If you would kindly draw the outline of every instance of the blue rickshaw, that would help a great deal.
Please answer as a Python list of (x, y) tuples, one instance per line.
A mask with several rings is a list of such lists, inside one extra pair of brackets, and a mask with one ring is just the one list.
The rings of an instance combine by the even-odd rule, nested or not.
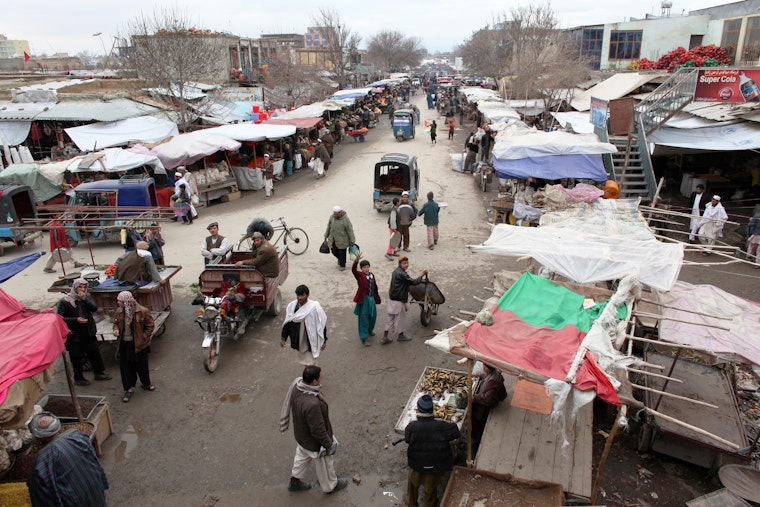
[(413, 138), (415, 137), (415, 115), (413, 110), (409, 109), (399, 109), (394, 112), (392, 127), (394, 137), (400, 142), (406, 139)]

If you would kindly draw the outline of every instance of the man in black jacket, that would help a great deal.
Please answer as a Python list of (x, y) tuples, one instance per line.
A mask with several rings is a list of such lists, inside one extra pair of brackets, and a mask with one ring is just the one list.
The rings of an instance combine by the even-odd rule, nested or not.
[(423, 269), (421, 277), (412, 278), (408, 275), (407, 270), (409, 266), (409, 259), (405, 256), (401, 256), (398, 261), (398, 265), (392, 274), (389, 295), (389, 300), (387, 304), (387, 319), (385, 327), (384, 334), (381, 344), (385, 345), (393, 341), (388, 337), (389, 331), (393, 330), (398, 333), (398, 341), (411, 341), (404, 333), (406, 324), (406, 315), (409, 297), (409, 286), (419, 284), (423, 282), (423, 277), (429, 272)]
[(434, 507), (437, 503), (437, 489), (442, 479), (443, 474), (453, 469), (454, 457), (450, 443), (460, 437), (460, 431), (454, 423), (435, 419), (433, 413), (433, 401), (430, 395), (425, 394), (417, 401), (417, 420), (410, 422), (405, 429), (405, 441), (408, 445), (407, 455), (409, 469), (408, 474), (407, 505), (418, 505), (419, 486), (423, 486), (424, 494), (423, 506), (428, 507)]
[(698, 184), (695, 190), (691, 195), (689, 201), (689, 208), (692, 213), (692, 217), (690, 221), (690, 229), (689, 242), (694, 243), (698, 228), (701, 222), (700, 218), (704, 212), (706, 205), (710, 200), (704, 193), (705, 188), (703, 184)]

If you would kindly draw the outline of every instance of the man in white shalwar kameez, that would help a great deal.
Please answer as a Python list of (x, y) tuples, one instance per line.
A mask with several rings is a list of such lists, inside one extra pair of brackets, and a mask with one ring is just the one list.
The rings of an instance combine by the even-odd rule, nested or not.
[(703, 257), (711, 254), (712, 247), (715, 243), (716, 239), (723, 236), (722, 231), (728, 216), (721, 202), (720, 196), (714, 195), (710, 203), (706, 205), (698, 231), (700, 241), (707, 246), (702, 253)]
[(280, 347), (284, 348), (289, 338), (291, 342), (291, 347), (299, 352), (299, 363), (306, 365), (317, 365), (320, 354), (326, 347), (327, 337), (326, 332), (327, 316), (319, 302), (309, 299), (309, 288), (304, 285), (300, 285), (295, 289), (297, 299), (289, 303), (286, 309), (286, 316), (281, 333)]

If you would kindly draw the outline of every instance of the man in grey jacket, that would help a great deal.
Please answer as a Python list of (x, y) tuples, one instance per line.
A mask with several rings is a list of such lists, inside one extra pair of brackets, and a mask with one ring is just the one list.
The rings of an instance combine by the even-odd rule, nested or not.
[(417, 214), (417, 210), (409, 200), (409, 191), (404, 191), (401, 198), (401, 202), (397, 210), (399, 229), (403, 239), (403, 251), (410, 252), (410, 227)]
[(294, 435), (297, 444), (288, 491), (305, 491), (312, 487), (301, 479), (310, 463), (314, 461), (318, 482), (323, 492), (329, 494), (346, 487), (347, 479), (337, 477), (334, 467), (334, 457), (338, 443), (334, 436), (329, 416), (328, 406), (321, 392), (321, 367), (313, 365), (304, 367), (302, 376), (294, 380), (283, 403), (280, 416), (280, 431), (285, 432), (288, 428), (292, 411)]
[(338, 268), (342, 271), (345, 270), (346, 262), (346, 253), (348, 248), (355, 243), (355, 238), (353, 228), (350, 220), (345, 211), (338, 204), (332, 208), (332, 212), (324, 236), (327, 243), (331, 248), (331, 252), (337, 259)]

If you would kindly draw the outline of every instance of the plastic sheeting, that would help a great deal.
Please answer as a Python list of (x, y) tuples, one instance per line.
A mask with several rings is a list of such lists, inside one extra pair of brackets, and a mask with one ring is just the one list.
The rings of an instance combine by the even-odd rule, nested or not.
[(599, 183), (606, 181), (608, 177), (602, 161), (601, 155), (563, 155), (530, 157), (513, 160), (493, 159), (493, 164), (499, 178), (506, 178), (527, 179), (532, 177), (549, 180), (556, 180), (567, 178), (589, 179)]
[(0, 121), (0, 145), (5, 144), (9, 146), (16, 146), (24, 142), (24, 140), (28, 137), (31, 126), (31, 121)]
[(102, 154), (91, 166), (83, 167), (82, 164), (86, 157), (78, 157), (72, 161), (68, 166), (69, 172), (84, 172), (88, 171), (112, 173), (126, 171), (144, 166), (152, 167), (155, 173), (160, 174), (166, 174), (166, 170), (157, 156), (148, 154), (142, 154), (119, 148), (110, 148), (95, 153)]
[(534, 157), (557, 155), (586, 155), (612, 153), (617, 153), (617, 148), (609, 143), (600, 142), (598, 137), (593, 134), (577, 134), (560, 131), (546, 132), (540, 131), (516, 124), (509, 126), (498, 134), (492, 153), (494, 157), (503, 160), (513, 160)]
[(0, 183), (5, 184), (19, 183), (20, 184), (28, 185), (32, 191), (33, 197), (36, 202), (46, 201), (61, 193), (61, 187), (48, 180), (41, 172), (38, 164), (17, 164), (9, 166), (0, 173)]
[(112, 122), (98, 123), (64, 129), (80, 150), (92, 151), (103, 148), (139, 142), (144, 143), (151, 143), (175, 136), (179, 134), (176, 123), (158, 118), (146, 116)]
[(666, 291), (676, 283), (683, 259), (683, 245), (662, 243), (656, 240), (642, 219), (622, 220), (615, 216), (616, 211), (607, 204), (592, 207), (582, 206), (562, 214), (555, 214), (546, 222), (555, 222), (547, 226), (543, 217), (539, 228), (514, 227), (510, 225), (500, 224), (494, 227), (490, 236), (483, 244), (468, 246), (472, 251), (519, 257), (530, 256), (549, 269), (579, 283), (589, 283), (619, 279), (632, 274), (644, 284), (656, 289)]
[(716, 126), (688, 129), (684, 128), (660, 127), (647, 137), (648, 142), (660, 145), (682, 148), (718, 151), (732, 151), (739, 150), (760, 149), (760, 125), (750, 122), (726, 125), (721, 124)]
[(241, 123), (225, 125), (204, 130), (204, 132), (213, 134), (222, 135), (238, 141), (248, 141), (259, 142), (268, 139), (279, 139), (296, 134), (296, 126), (287, 125), (265, 124)]
[(234, 140), (224, 136), (209, 134), (201, 131), (176, 136), (166, 143), (154, 147), (152, 151), (161, 161), (166, 169), (173, 169), (181, 165), (188, 165), (193, 163), (205, 156), (211, 155), (219, 151), (237, 151), (240, 147), (240, 142)]
[[(660, 307), (660, 312), (665, 318), (659, 321), (659, 338), (664, 341), (686, 345), (710, 351), (723, 360), (760, 365), (760, 348), (757, 343), (760, 332), (760, 304), (737, 297), (711, 285), (692, 285), (685, 282), (678, 282), (667, 292), (656, 292), (657, 301), (664, 306)], [(717, 325), (731, 328), (726, 330), (704, 326), (704, 324)], [(670, 320), (668, 318), (690, 321), (689, 323)], [(723, 319), (712, 318), (707, 315), (721, 316)]]

